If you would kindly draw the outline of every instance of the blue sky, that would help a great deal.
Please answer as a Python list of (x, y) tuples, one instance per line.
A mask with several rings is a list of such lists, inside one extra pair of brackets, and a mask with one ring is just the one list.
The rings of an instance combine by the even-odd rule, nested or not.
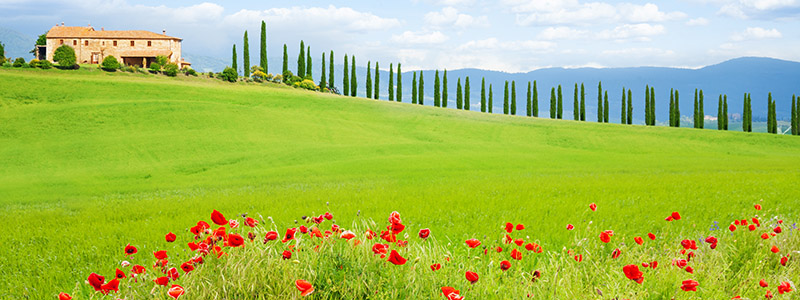
[[(362, 1), (167, 1), (81, 0), (0, 0), (0, 26), (36, 36), (61, 21), (72, 26), (92, 25), (110, 30), (142, 29), (158, 32), (165, 28), (168, 34), (184, 38), (183, 52), (229, 59), (232, 43), (241, 49), (243, 31), (249, 30), (252, 62), (257, 60), (259, 26), (262, 19), (267, 21), (270, 57), (280, 57), (283, 43), (288, 44), (291, 57), (296, 57), (300, 39), (310, 45), (316, 61), (323, 51), (335, 50), (338, 60), (346, 53), (356, 55), (359, 63), (378, 60), (384, 65), (394, 62), (403, 62), (404, 70), (476, 68), (514, 72), (521, 72), (548, 67), (612, 67), (657, 66), (698, 67), (742, 56), (763, 56), (800, 61), (800, 0), (707, 0), (647, 1), (511, 0), (489, 1), (459, 0)], [(272, 60), (270, 65), (278, 68), (281, 62)]]

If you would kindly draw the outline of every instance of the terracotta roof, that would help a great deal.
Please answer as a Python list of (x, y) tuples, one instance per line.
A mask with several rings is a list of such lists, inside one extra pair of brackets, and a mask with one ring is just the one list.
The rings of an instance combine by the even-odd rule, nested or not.
[(125, 39), (165, 39), (182, 40), (178, 38), (146, 31), (139, 30), (123, 31), (96, 31), (91, 26), (85, 27), (55, 26), (47, 32), (47, 38), (92, 38)]
[(119, 55), (121, 57), (155, 57), (161, 55), (168, 57), (170, 57), (173, 52), (168, 50), (132, 50), (126, 51), (122, 50)]

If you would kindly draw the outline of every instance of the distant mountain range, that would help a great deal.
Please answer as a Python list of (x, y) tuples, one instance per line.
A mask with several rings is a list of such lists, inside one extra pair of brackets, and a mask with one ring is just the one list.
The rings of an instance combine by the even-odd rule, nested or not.
[[(678, 90), (680, 95), (680, 110), (685, 117), (693, 114), (694, 89), (702, 89), (705, 95), (704, 108), (705, 115), (716, 116), (718, 96), (725, 93), (728, 97), (728, 112), (733, 115), (741, 114), (744, 93), (752, 93), (753, 117), (755, 121), (766, 119), (768, 92), (776, 101), (778, 119), (789, 119), (792, 94), (800, 95), (800, 63), (770, 58), (754, 57), (743, 57), (696, 69), (657, 67), (610, 68), (547, 68), (524, 73), (510, 73), (473, 69), (448, 70), (449, 107), (455, 107), (456, 83), (459, 78), (471, 77), (471, 110), (480, 110), (481, 78), (485, 78), (487, 86), (492, 85), (494, 94), (494, 112), (502, 112), (504, 81), (516, 81), (517, 115), (524, 115), (526, 110), (527, 82), (537, 80), (540, 116), (547, 116), (549, 112), (550, 89), (562, 84), (564, 118), (571, 118), (572, 114), (574, 85), (583, 83), (585, 87), (587, 120), (596, 120), (598, 82), (602, 81), (603, 89), (608, 91), (610, 106), (610, 120), (619, 120), (621, 105), (621, 94), (623, 87), (632, 89), (634, 97), (634, 119), (641, 123), (644, 112), (644, 86), (654, 86), (656, 93), (656, 112), (659, 122), (666, 121), (668, 114), (670, 88)], [(0, 28), (0, 41), (6, 45), (6, 56), (32, 58), (29, 52), (36, 39), (9, 29)], [(204, 72), (212, 71), (218, 72), (231, 64), (229, 60), (183, 52), (184, 58), (193, 64), (194, 69)], [(424, 70), (426, 105), (433, 104), (434, 70)], [(366, 60), (359, 57), (357, 71), (359, 96), (365, 95)], [(403, 72), (403, 101), (410, 103), (412, 72)], [(387, 99), (388, 71), (381, 71), (381, 98)], [(270, 57), (270, 71), (275, 74), (280, 73), (281, 59), (277, 57)], [(342, 65), (335, 64), (335, 85), (341, 88), (342, 80)], [(314, 61), (314, 77), (318, 82), (321, 68), (318, 61)], [(290, 69), (295, 70), (296, 61), (290, 58)], [(253, 56), (250, 64), (257, 64), (257, 56)], [(382, 66), (385, 70), (388, 66), (385, 61)]]

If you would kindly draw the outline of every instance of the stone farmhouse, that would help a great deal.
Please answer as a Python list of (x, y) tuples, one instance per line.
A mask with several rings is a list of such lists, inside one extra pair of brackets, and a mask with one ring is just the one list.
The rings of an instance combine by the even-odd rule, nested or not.
[(37, 59), (46, 59), (52, 62), (55, 50), (62, 45), (74, 47), (78, 63), (97, 64), (101, 63), (106, 56), (113, 56), (122, 64), (143, 67), (149, 67), (151, 63), (155, 62), (157, 56), (164, 56), (181, 68), (192, 65), (182, 59), (181, 52), (181, 45), (182, 39), (165, 35), (165, 31), (160, 34), (147, 31), (134, 30), (126, 31), (106, 31), (102, 28), (98, 31), (89, 25), (85, 27), (67, 26), (63, 24), (52, 27), (47, 33), (46, 46), (37, 46)]

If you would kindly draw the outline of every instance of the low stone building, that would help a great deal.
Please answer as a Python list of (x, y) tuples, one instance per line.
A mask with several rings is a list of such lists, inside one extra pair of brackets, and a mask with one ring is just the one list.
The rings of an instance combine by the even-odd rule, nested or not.
[(45, 47), (39, 46), (37, 55), (39, 59), (46, 59), (52, 62), (55, 50), (62, 45), (67, 45), (74, 48), (78, 64), (100, 64), (106, 56), (114, 56), (121, 64), (148, 67), (154, 62), (157, 56), (166, 56), (171, 63), (177, 64), (181, 68), (192, 64), (184, 61), (181, 55), (181, 45), (182, 39), (166, 35), (166, 31), (159, 34), (147, 31), (134, 30), (128, 31), (105, 31), (102, 27), (99, 31), (90, 26), (80, 27), (66, 26), (62, 24), (51, 28), (47, 34), (47, 43)]

